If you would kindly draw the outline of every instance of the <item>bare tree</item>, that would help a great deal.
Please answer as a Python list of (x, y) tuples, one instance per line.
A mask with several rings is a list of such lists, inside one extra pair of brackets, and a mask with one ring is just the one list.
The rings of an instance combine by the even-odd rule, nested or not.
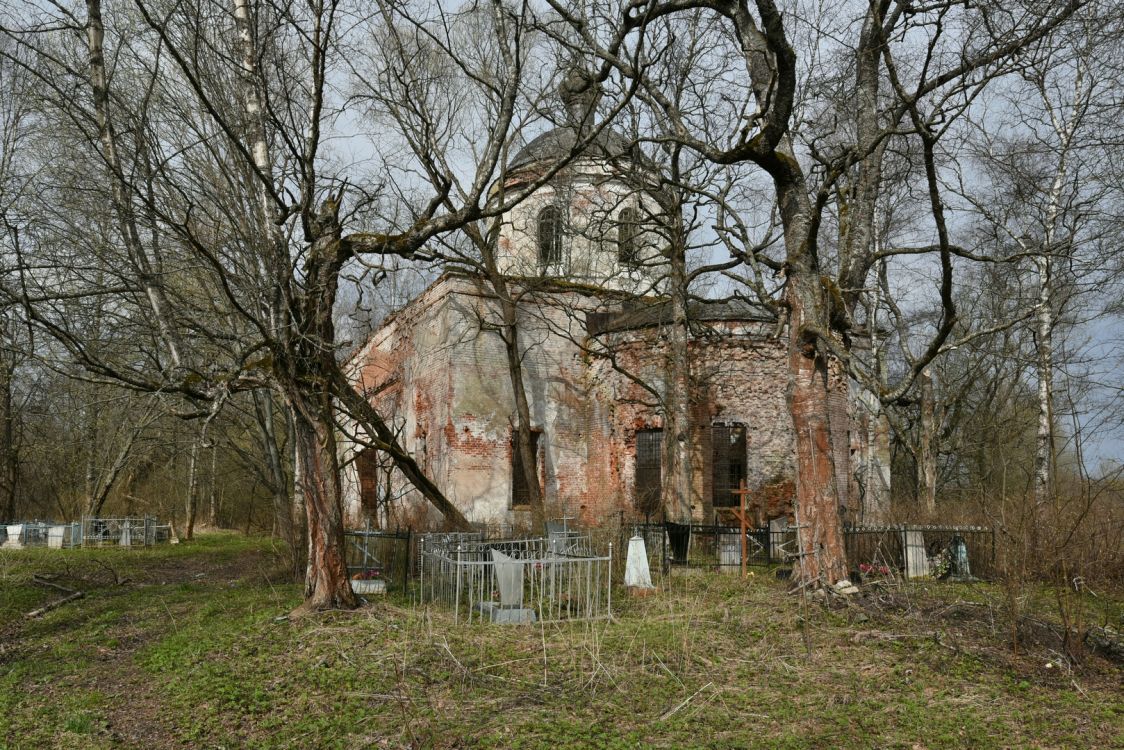
[[(112, 285), (79, 277), (61, 261), (33, 274), (47, 245), (25, 248), (19, 272), (9, 277), (8, 298), (21, 302), (36, 326), (61, 342), (92, 376), (139, 390), (179, 394), (187, 412), (201, 418), (237, 391), (272, 388), (291, 415), (296, 457), (295, 484), (305, 507), (309, 542), (305, 609), (355, 606), (343, 559), (336, 415), (341, 408), (360, 426), (370, 446), (386, 454), (453, 526), (466, 526), (463, 516), (429, 480), (364, 394), (355, 392), (338, 364), (334, 309), (345, 265), (390, 256), (411, 259), (425, 254), (427, 243), (472, 221), (503, 213), (549, 179), (548, 174), (495, 202), (488, 195), (503, 155), (519, 133), (517, 115), (534, 94), (525, 84), (530, 32), (526, 9), (490, 2), (485, 11), (424, 13), (411, 5), (381, 4), (368, 12), (335, 2), (306, 6), (288, 2), (171, 4), (141, 0), (105, 19), (99, 0), (90, 0), (80, 10), (61, 3), (48, 11), (29, 5), (24, 21), (4, 31), (35, 59), (42, 107), (59, 114), (73, 141), (52, 140), (52, 147), (79, 150), (106, 178), (95, 189), (107, 202), (86, 207), (86, 215), (112, 219), (99, 263), (120, 252), (107, 277), (119, 281), (113, 323), (139, 330), (134, 359), (109, 362), (90, 347), (49, 289), (68, 279), (73, 296), (102, 297)], [(421, 83), (435, 66), (455, 72), (474, 107), (460, 114), (453, 131), (426, 128), (437, 120), (424, 98), (401, 106), (417, 105), (420, 128), (393, 127), (394, 119), (379, 111), (393, 128), (370, 146), (379, 170), (340, 164), (329, 144), (332, 136), (350, 122), (339, 93), (344, 76), (374, 93), (399, 74)], [(486, 78), (475, 77), (470, 53), (454, 33), (468, 16), (484, 17), (497, 68)], [(365, 77), (356, 60), (371, 59), (379, 77)], [(466, 169), (458, 152), (467, 142), (474, 158)], [(369, 39), (390, 41), (372, 57)], [(410, 176), (406, 181), (388, 179), (397, 170)]]
[[(887, 0), (811, 16), (787, 16), (773, 0), (744, 3), (704, 1), (647, 4), (589, 11), (617, 21), (608, 33), (559, 2), (551, 5), (604, 64), (642, 83), (659, 126), (653, 137), (678, 141), (718, 163), (752, 163), (770, 179), (784, 233), (783, 252), (776, 258), (757, 252), (757, 259), (783, 270), (789, 344), (789, 405), (796, 437), (797, 511), (801, 551), (800, 576), (804, 581), (831, 584), (846, 576), (839, 511), (839, 451), (832, 449), (831, 396), (842, 370), (868, 381), (884, 403), (902, 398), (925, 367), (947, 342), (957, 319), (953, 296), (953, 258), (964, 251), (952, 238), (941, 181), (941, 139), (989, 83), (1021, 67), (1034, 45), (1067, 21), (1084, 4), (1076, 1), (1044, 11), (1008, 12), (996, 4), (939, 3), (920, 8)], [(939, 260), (941, 314), (927, 343), (898, 383), (877, 387), (870, 366), (852, 356), (851, 341), (861, 320), (855, 318), (871, 272), (879, 258), (930, 253)], [(713, 36), (714, 59), (741, 62), (726, 69), (744, 85), (708, 110), (685, 111), (659, 92), (658, 82), (649, 81), (646, 35), (666, 17), (720, 16), (724, 33)], [(874, 244), (873, 229), (885, 155), (892, 144), (912, 140), (919, 152), (928, 206), (926, 231), (934, 241)], [(850, 38), (850, 51), (835, 53), (856, 72), (843, 93), (852, 97), (851, 115), (820, 136), (794, 120), (798, 113), (811, 118), (830, 114), (807, 81), (793, 41), (796, 24), (812, 26), (811, 45), (799, 51), (812, 57), (830, 48), (829, 39)], [(839, 241), (833, 246), (821, 231), (835, 222)]]

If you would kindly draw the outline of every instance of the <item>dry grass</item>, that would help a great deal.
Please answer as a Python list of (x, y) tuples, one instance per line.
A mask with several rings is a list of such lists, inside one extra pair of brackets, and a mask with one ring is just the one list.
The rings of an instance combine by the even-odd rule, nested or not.
[[(869, 588), (858, 598), (826, 607), (804, 603), (762, 570), (749, 580), (694, 571), (671, 577), (669, 587), (648, 598), (614, 597), (614, 621), (537, 627), (455, 626), (446, 612), (413, 609), (405, 599), (385, 601), (354, 613), (333, 613), (294, 621), (276, 619), (297, 603), (297, 587), (276, 583), (267, 542), (214, 536), (191, 548), (108, 560), (137, 583), (115, 586), (108, 577), (85, 580), (90, 596), (29, 623), (15, 615), (47, 595), (26, 585), (32, 573), (63, 565), (58, 554), (0, 558), (0, 618), (0, 747), (432, 747), (436, 748), (839, 747), (1120, 747), (1124, 742), (1121, 666), (1090, 653), (1076, 664), (1061, 656), (1047, 591), (1023, 603), (1019, 653), (1011, 652), (1002, 591), (984, 584)], [(1088, 621), (1109, 620), (1120, 626), (1121, 606), (1103, 594), (1089, 603)], [(72, 576), (98, 569), (75, 551), (68, 562)]]

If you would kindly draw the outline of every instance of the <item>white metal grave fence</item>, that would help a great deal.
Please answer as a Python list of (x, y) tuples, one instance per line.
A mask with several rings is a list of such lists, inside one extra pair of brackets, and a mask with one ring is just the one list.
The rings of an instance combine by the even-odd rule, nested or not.
[(590, 620), (608, 617), (611, 613), (611, 580), (612, 544), (604, 556), (590, 554), (588, 537), (569, 535), (555, 538), (460, 543), (453, 548), (447, 546), (423, 547), (420, 554), (419, 588), (422, 601), (440, 603), (453, 609), (456, 621), (529, 622), (553, 622), (569, 620)]
[(44, 522), (35, 521), (33, 522), (13, 522), (4, 525), (4, 532), (2, 544), (4, 548), (16, 549), (30, 547), (47, 546), (48, 540), (48, 531), (51, 525)]
[(82, 521), (81, 541), (84, 546), (96, 546), (146, 547), (170, 541), (170, 527), (166, 525), (159, 525), (154, 517), (134, 517), (118, 518), (84, 517)]

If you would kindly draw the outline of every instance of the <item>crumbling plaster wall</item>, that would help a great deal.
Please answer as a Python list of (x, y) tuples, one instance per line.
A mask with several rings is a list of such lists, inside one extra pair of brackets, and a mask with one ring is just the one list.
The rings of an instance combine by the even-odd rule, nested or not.
[[(452, 502), (473, 522), (516, 523), (526, 520), (524, 510), (511, 508), (511, 433), (514, 417), (514, 402), (505, 349), (495, 327), (499, 319), (497, 304), (484, 293), (479, 281), (447, 275), (379, 329), (368, 345), (352, 359), (351, 374), (373, 397), (378, 410), (401, 429), (403, 443)], [(591, 517), (604, 497), (607, 476), (598, 459), (608, 426), (597, 398), (591, 394), (581, 349), (584, 332), (583, 310), (599, 305), (601, 301), (583, 292), (555, 292), (539, 297), (542, 304), (523, 304), (518, 327), (524, 354), (522, 361), (533, 429), (540, 430), (539, 465), (545, 500), (550, 514)], [(349, 523), (359, 522), (362, 509), (357, 471), (351, 462), (345, 469), (346, 516)], [(395, 493), (407, 505), (421, 506), (422, 499), (395, 474)], [(346, 445), (344, 461), (357, 447)], [(431, 513), (426, 514), (429, 521), (440, 521)]]
[[(498, 264), (501, 272), (511, 276), (536, 277), (544, 272), (539, 260), (538, 233), (538, 216), (547, 205), (554, 205), (561, 209), (564, 217), (562, 263), (545, 269), (546, 275), (561, 277), (575, 282), (595, 284), (604, 289), (642, 293), (654, 291), (664, 276), (659, 248), (663, 243), (659, 233), (653, 230), (641, 232), (636, 239), (640, 260), (639, 268), (618, 261), (617, 220), (625, 206), (637, 208), (644, 226), (657, 227), (660, 221), (660, 206), (654, 199), (630, 186), (604, 164), (589, 160), (577, 160), (560, 172), (550, 184), (539, 189), (513, 209), (503, 215), (498, 244)], [(508, 190), (519, 186), (534, 174), (524, 174), (507, 185)]]
[[(353, 377), (371, 392), (379, 411), (400, 429), (401, 442), (470, 521), (519, 525), (529, 520), (526, 510), (511, 508), (513, 398), (504, 346), (494, 328), (500, 314), (477, 280), (447, 275), (385, 324), (352, 362)], [(655, 397), (604, 358), (585, 351), (606, 343), (615, 353), (617, 365), (661, 390), (666, 349), (658, 327), (603, 335), (595, 341), (586, 338), (583, 313), (606, 304), (605, 297), (562, 288), (526, 297), (518, 321), (533, 428), (540, 431), (538, 465), (549, 516), (569, 516), (591, 524), (620, 513), (633, 517), (637, 430), (663, 427)], [(740, 423), (746, 426), (747, 480), (764, 518), (785, 515), (793, 490), (794, 445), (786, 398), (788, 372), (786, 342), (773, 336), (773, 325), (755, 321), (707, 322), (705, 334), (695, 336), (688, 347), (692, 373), (692, 509), (697, 521), (713, 521), (710, 425)], [(831, 404), (833, 424), (850, 427), (837, 431), (833, 442), (844, 492), (850, 487), (849, 453), (862, 447), (866, 424), (850, 423), (848, 392), (839, 379)], [(394, 490), (411, 522), (441, 521), (395, 471)], [(353, 464), (345, 477), (348, 523), (360, 522), (359, 488)]]

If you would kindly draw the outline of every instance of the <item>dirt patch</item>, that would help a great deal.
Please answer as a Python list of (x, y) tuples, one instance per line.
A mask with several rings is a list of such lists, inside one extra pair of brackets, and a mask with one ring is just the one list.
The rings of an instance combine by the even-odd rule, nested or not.
[(159, 561), (147, 566), (137, 574), (137, 582), (149, 584), (172, 584), (205, 580), (213, 582), (231, 583), (250, 578), (277, 583), (285, 580), (286, 575), (274, 554), (256, 550), (233, 556), (227, 555), (214, 559), (202, 556), (192, 556)]

